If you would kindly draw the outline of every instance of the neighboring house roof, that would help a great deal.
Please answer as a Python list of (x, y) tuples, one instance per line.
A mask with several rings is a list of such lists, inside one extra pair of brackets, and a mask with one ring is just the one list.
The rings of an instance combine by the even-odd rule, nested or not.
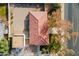
[[(29, 30), (30, 32), (29, 31), (30, 44), (33, 45), (47, 45), (49, 43), (48, 36), (48, 30), (47, 17), (47, 12), (30, 12), (29, 14), (29, 18), (30, 22), (29, 20), (30, 25), (29, 26)], [(35, 22), (37, 23), (34, 23)]]

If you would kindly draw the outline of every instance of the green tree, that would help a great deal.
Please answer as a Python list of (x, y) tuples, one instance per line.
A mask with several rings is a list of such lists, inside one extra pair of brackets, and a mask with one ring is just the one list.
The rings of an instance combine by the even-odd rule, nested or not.
[(60, 4), (56, 3), (54, 3), (50, 5), (50, 10), (48, 12), (49, 15), (53, 14), (51, 13), (53, 12), (60, 8), (61, 7)]
[(8, 55), (9, 51), (8, 40), (4, 38), (1, 38), (0, 41), (0, 53), (2, 53), (2, 55)]

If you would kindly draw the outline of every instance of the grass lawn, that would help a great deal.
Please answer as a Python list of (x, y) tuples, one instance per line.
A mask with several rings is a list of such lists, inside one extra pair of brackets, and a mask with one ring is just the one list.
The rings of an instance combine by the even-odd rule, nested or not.
[(0, 6), (0, 16), (4, 17), (5, 15), (6, 17), (6, 6)]

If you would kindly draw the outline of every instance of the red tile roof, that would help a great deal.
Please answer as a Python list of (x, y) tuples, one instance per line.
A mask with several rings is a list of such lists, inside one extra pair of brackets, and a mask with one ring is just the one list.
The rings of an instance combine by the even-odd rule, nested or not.
[(30, 44), (33, 45), (47, 45), (49, 43), (48, 36), (48, 30), (47, 17), (47, 12), (30, 12), (29, 15), (29, 21), (30, 19), (29, 24), (30, 24), (29, 27), (29, 34)]

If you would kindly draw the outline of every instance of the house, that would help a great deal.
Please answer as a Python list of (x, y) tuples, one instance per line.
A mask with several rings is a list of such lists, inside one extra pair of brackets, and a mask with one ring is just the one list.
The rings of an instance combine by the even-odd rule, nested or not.
[[(9, 29), (9, 37), (10, 37), (12, 41), (11, 40), (12, 44), (12, 49), (20, 48), (18, 49), (22, 48), (26, 48), (28, 45), (27, 52), (29, 47), (30, 49), (29, 49), (31, 52), (28, 53), (29, 54), (30, 53), (31, 56), (31, 53), (35, 54), (36, 54), (40, 52), (39, 50), (40, 50), (40, 45), (48, 45), (49, 43), (48, 30), (47, 15), (47, 11), (46, 13), (47, 9), (46, 10), (47, 7), (48, 6), (42, 3), (41, 4), (39, 3), (34, 3), (36, 4), (32, 3), (22, 3), (24, 4), (20, 3), (22, 4), (14, 3), (16, 4), (11, 4), (9, 5), (11, 13), (10, 12), (10, 17), (13, 17), (12, 19), (10, 18), (10, 24), (11, 22)], [(24, 54), (28, 55), (27, 54), (27, 53)], [(39, 47), (37, 47), (38, 45)]]
[[(32, 12), (39, 12), (37, 13), (39, 15), (39, 17), (36, 17), (36, 18), (39, 18), (40, 16), (42, 16), (42, 14), (46, 14), (45, 16), (46, 17), (46, 19), (43, 20), (47, 20), (47, 14), (46, 13), (43, 13), (41, 11), (44, 11), (44, 4), (39, 4), (38, 2), (37, 4), (30, 4), (30, 3), (27, 3), (27, 4), (26, 3), (20, 4), (20, 3), (19, 4), (15, 3), (15, 4), (10, 4), (10, 9), (12, 14), (10, 14), (10, 16), (13, 16), (13, 19), (10, 19), (10, 22), (12, 21), (13, 23), (10, 26), (9, 28), (11, 28), (9, 29), (10, 32), (9, 32), (9, 37), (11, 37), (12, 38), (12, 46), (13, 48), (21, 48), (29, 44), (30, 39), (29, 39), (29, 31), (31, 30), (29, 29), (29, 20), (31, 20), (31, 18), (29, 17), (29, 15), (32, 15), (29, 12), (33, 11)], [(15, 44), (15, 43), (17, 43)], [(41, 14), (40, 13), (41, 13)], [(40, 15), (39, 14), (40, 14)], [(35, 16), (35, 15), (34, 15)], [(44, 16), (44, 15), (43, 15)], [(42, 17), (41, 17), (42, 18)], [(40, 20), (40, 19), (39, 20)]]

